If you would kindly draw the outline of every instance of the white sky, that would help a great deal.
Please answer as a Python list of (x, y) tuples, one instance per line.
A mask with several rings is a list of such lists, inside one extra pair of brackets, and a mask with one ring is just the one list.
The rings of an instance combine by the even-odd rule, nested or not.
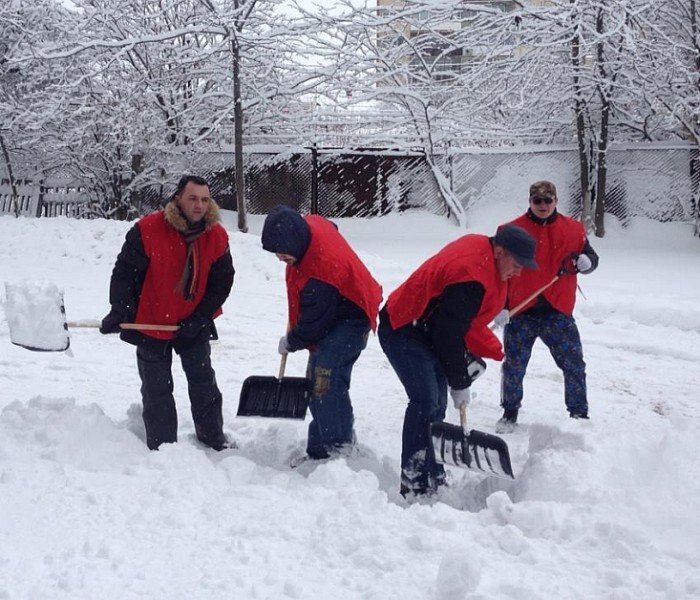
[[(283, 266), (259, 247), (260, 218), (252, 218), (251, 234), (235, 232), (235, 214), (226, 214), (237, 272), (234, 290), (217, 325), (221, 339), (213, 344), (213, 360), (224, 396), (225, 429), (241, 447), (217, 455), (194, 442), (183, 377), (176, 359), (174, 367), (180, 442), (153, 454), (142, 441), (139, 388), (133, 348), (93, 329), (71, 330), (71, 353), (35, 353), (11, 344), (4, 309), (0, 315), (0, 598), (103, 599), (167, 598), (177, 600), (223, 598), (371, 600), (493, 600), (687, 599), (700, 597), (700, 486), (699, 438), (700, 246), (689, 226), (636, 221), (628, 231), (609, 220), (607, 237), (591, 240), (602, 258), (599, 270), (579, 280), (582, 290), (576, 312), (587, 360), (591, 422), (571, 421), (566, 415), (561, 374), (538, 342), (529, 368), (519, 430), (506, 436), (516, 474), (515, 482), (490, 479), (470, 471), (451, 469), (451, 487), (435, 504), (406, 506), (398, 494), (401, 423), (407, 400), (374, 335), (353, 372), (352, 394), (361, 455), (295, 471), (289, 470), (289, 458), (304, 447), (307, 423), (235, 417), (242, 380), (251, 375), (276, 375), (278, 367), (277, 341), (286, 324)], [(99, 319), (107, 312), (108, 280), (129, 223), (0, 217), (0, 283), (52, 283), (64, 289), (68, 319)], [(339, 225), (389, 294), (423, 259), (463, 232), (438, 217), (419, 213), (371, 220), (340, 220)], [(476, 385), (470, 415), (470, 427), (492, 433), (499, 414), (499, 365), (493, 362)], [(471, 215), (472, 230), (486, 233), (524, 207), (516, 201)], [(291, 355), (286, 375), (302, 375), (306, 362), (305, 352)]]

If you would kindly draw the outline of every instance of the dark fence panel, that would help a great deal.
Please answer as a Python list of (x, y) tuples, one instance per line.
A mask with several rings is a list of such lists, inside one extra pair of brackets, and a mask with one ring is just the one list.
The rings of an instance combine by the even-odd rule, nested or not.
[[(445, 216), (448, 211), (430, 167), (420, 152), (367, 149), (265, 148), (249, 148), (244, 155), (246, 208), (252, 214), (267, 214), (276, 204), (287, 204), (305, 214), (315, 212), (328, 217), (365, 217), (418, 209)], [(581, 204), (577, 155), (574, 147), (486, 149), (451, 149), (447, 156), (439, 158), (442, 175), (467, 212), (510, 199), (525, 200), (529, 183), (538, 179), (550, 179), (557, 184), (563, 211), (579, 215)], [(626, 223), (629, 219), (641, 216), (657, 220), (692, 222), (697, 216), (697, 196), (700, 177), (698, 149), (691, 146), (651, 144), (612, 147), (608, 153), (608, 177), (606, 212)], [(60, 216), (83, 217), (93, 215), (88, 192), (77, 182), (54, 178), (41, 181), (22, 180), (17, 184), (20, 214), (36, 216)], [(199, 154), (186, 169), (210, 180), (212, 194), (223, 208), (235, 211), (233, 153), (214, 152)], [(171, 174), (161, 186), (145, 186), (131, 192), (134, 210), (144, 214), (164, 205), (170, 198), (182, 171), (171, 164)], [(14, 214), (15, 199), (6, 180), (0, 181), (0, 213)]]
[[(416, 208), (424, 208), (438, 214), (445, 214), (445, 208), (424, 157), (418, 153), (380, 152), (376, 150), (339, 150), (307, 148), (296, 148), (286, 151), (259, 151), (246, 153), (244, 162), (246, 207), (251, 214), (267, 214), (271, 208), (279, 204), (291, 206), (306, 214), (314, 212), (327, 217), (358, 217), (373, 216)], [(197, 166), (199, 174), (209, 179), (213, 196), (224, 209), (237, 210), (234, 192), (235, 173), (231, 165), (234, 157), (230, 154), (218, 153), (200, 157)]]

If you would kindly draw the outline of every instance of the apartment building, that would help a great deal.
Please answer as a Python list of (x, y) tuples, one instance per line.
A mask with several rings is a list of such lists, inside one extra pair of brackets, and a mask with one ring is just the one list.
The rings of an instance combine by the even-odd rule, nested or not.
[[(420, 63), (430, 65), (433, 81), (449, 81), (468, 67), (479, 49), (460, 42), (468, 38), (463, 34), (467, 32), (479, 7), (486, 7), (504, 13), (512, 12), (519, 4), (511, 0), (462, 0), (448, 16), (439, 21), (435, 21), (435, 13), (428, 10), (420, 11), (401, 21), (401, 25), (394, 24), (389, 28), (377, 34), (378, 45), (386, 47), (411, 41), (413, 56), (407, 51), (400, 61), (416, 65)], [(411, 7), (412, 3), (405, 0), (376, 0), (379, 15), (388, 15), (391, 11)], [(531, 5), (545, 5), (548, 0), (531, 0)]]

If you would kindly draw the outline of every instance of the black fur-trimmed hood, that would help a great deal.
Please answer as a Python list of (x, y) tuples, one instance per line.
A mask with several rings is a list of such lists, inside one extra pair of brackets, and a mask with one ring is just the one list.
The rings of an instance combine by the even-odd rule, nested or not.
[[(169, 201), (164, 208), (165, 219), (173, 228), (182, 233), (186, 232), (190, 227), (188, 222), (175, 201)], [(205, 222), (205, 229), (208, 229), (221, 222), (219, 207), (213, 199), (210, 199), (208, 208), (204, 218)]]

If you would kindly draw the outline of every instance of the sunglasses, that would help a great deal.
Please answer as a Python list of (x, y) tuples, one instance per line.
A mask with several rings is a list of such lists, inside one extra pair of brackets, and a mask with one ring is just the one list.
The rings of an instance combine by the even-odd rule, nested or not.
[(550, 205), (554, 202), (554, 198), (550, 197), (534, 196), (530, 198), (530, 202), (531, 202), (536, 205), (540, 205), (543, 203)]

